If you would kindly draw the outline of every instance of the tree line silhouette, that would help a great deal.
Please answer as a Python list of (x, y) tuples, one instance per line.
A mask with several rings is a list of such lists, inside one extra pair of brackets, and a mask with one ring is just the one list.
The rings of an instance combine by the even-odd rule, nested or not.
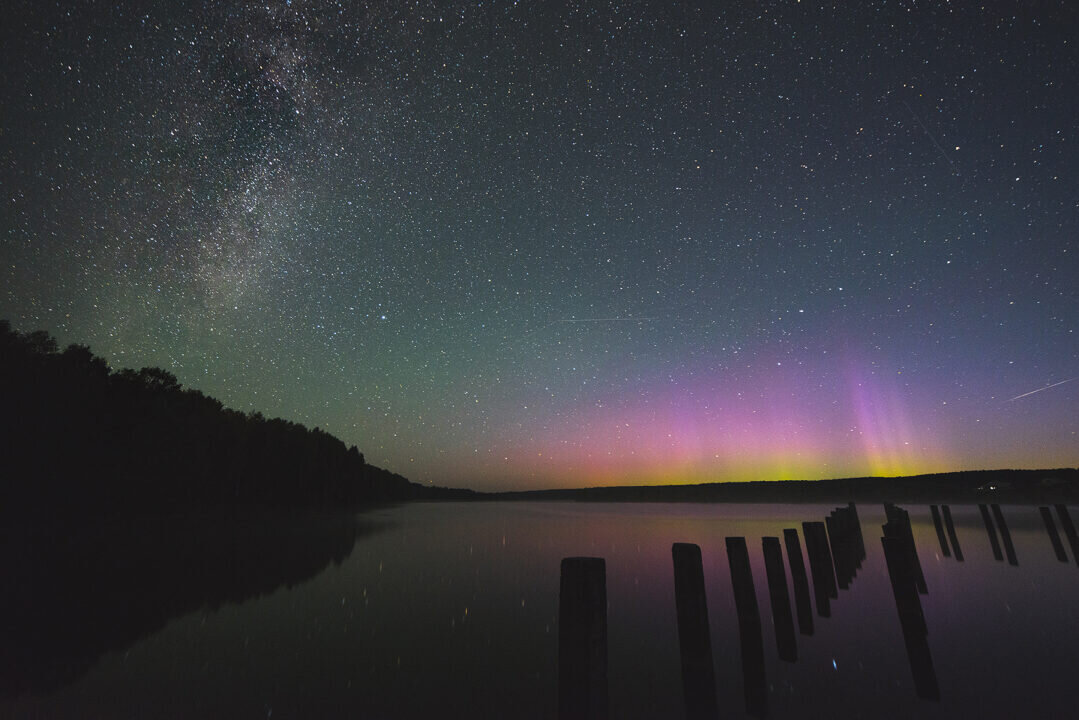
[(244, 413), (224, 407), (221, 402), (195, 389), (183, 388), (174, 375), (158, 367), (114, 371), (86, 346), (73, 344), (60, 352), (56, 340), (44, 331), (20, 333), (0, 319), (0, 468), (0, 505), (12, 514), (35, 508), (107, 511), (198, 508), (291, 507), (337, 507), (369, 502), (458, 495), (456, 491), (420, 487), (395, 473), (367, 464), (362, 453), (328, 433), (282, 419), (268, 419), (258, 412)]

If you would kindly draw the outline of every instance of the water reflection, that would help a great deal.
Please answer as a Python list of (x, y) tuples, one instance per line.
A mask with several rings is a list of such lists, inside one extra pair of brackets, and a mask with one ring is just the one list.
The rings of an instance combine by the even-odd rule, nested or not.
[(1048, 535), (1057, 560), (1061, 562), (1067, 562), (1067, 556), (1065, 551), (1050, 509), (1045, 506), (1039, 508)]
[(1002, 510), (998, 504), (992, 504), (991, 506), (993, 517), (996, 522), (997, 528), (999, 532), (1009, 564), (1016, 567), (1019, 564), (1010, 531), (1004, 517)]
[[(990, 507), (937, 505), (947, 556), (930, 506), (762, 506), (547, 503), (451, 504), (414, 504), (372, 513), (383, 533), (313, 522), (291, 529), (270, 524), (236, 532), (237, 550), (228, 552), (231, 532), (134, 524), (109, 541), (104, 530), (74, 533), (61, 549), (48, 532), (18, 540), (6, 533), (3, 553), (12, 578), (32, 589), (9, 591), (5, 603), (4, 679), (17, 678), (27, 693), (0, 699), (0, 717), (146, 716), (201, 717), (558, 717), (564, 668), (573, 656), (606, 693), (606, 713), (615, 718), (694, 717), (1066, 717), (1071, 712), (1070, 675), (1079, 657), (1079, 618), (1071, 601), (1079, 592), (1079, 571), (1060, 561), (1042, 510), (1036, 506), (1002, 506), (1014, 554), (1024, 558), (1021, 568), (994, 562), (984, 531), (1000, 527)], [(602, 559), (602, 581), (584, 580), (579, 623), (565, 606), (562, 558)], [(1047, 506), (1064, 552), (1075, 549), (1069, 509)], [(52, 670), (67, 663), (79, 666), (62, 681), (31, 681), (23, 662)], [(814, 618), (812, 594), (825, 596), (830, 614)], [(54, 620), (29, 607), (38, 601), (53, 608)], [(570, 636), (591, 639), (570, 655)], [(177, 534), (181, 539), (163, 543), (154, 534)], [(919, 592), (916, 567), (921, 567), (926, 594)]]
[(937, 505), (930, 505), (931, 514), (939, 546), (944, 557), (950, 557), (951, 554), (948, 542), (946, 538), (942, 517)]
[(942, 509), (948, 537), (954, 551), (955, 559), (959, 562), (964, 562), (964, 556), (960, 545), (949, 505), (943, 505)]
[(979, 503), (978, 507), (986, 529), (994, 558), (997, 561), (1003, 561), (1003, 554), (997, 536), (997, 532), (987, 506)]
[(1066, 506), (1058, 503), (1055, 507), (1063, 529), (1071, 547), (1073, 558), (1078, 566), (1079, 564), (1079, 537), (1068, 510)]
[(4, 642), (0, 644), (0, 695), (12, 697), (53, 692), (77, 679), (105, 653), (124, 649), (165, 626), (170, 620), (203, 608), (210, 610), (233, 604), (312, 578), (332, 563), (339, 564), (348, 557), (358, 537), (373, 529), (359, 524), (353, 514), (250, 515), (229, 518), (125, 517), (61, 528), (42, 526), (7, 530), (1, 553), (6, 589), (0, 596), (0, 616), (4, 625)]

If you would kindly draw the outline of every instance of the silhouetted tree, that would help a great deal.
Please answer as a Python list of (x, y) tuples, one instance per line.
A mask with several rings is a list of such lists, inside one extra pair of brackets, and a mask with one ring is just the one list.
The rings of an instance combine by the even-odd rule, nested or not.
[(184, 389), (173, 374), (157, 367), (113, 371), (85, 345), (71, 345), (59, 354), (56, 341), (44, 331), (18, 334), (7, 321), (0, 321), (0, 442), (0, 460), (6, 468), (0, 483), (0, 512), (15, 513), (30, 505), (81, 511), (220, 506), (324, 506), (415, 497), (421, 489), (400, 476), (366, 464), (362, 453), (325, 432), (281, 419), (266, 419), (261, 412), (240, 413), (196, 390)]

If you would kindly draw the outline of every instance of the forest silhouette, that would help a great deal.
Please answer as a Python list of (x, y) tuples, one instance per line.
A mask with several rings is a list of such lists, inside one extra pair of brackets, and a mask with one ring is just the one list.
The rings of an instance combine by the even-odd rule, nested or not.
[(282, 419), (268, 419), (258, 412), (240, 413), (195, 389), (183, 388), (175, 376), (159, 367), (113, 370), (86, 346), (73, 344), (62, 351), (46, 331), (20, 333), (0, 319), (0, 469), (0, 517), (19, 518), (40, 510), (52, 515), (116, 512), (237, 510), (261, 508), (349, 508), (373, 502), (420, 500), (549, 500), (737, 502), (906, 501), (980, 501), (990, 493), (998, 502), (1073, 502), (1079, 495), (1079, 469), (964, 471), (895, 478), (865, 477), (810, 481), (715, 482), (697, 485), (624, 486), (489, 493), (416, 485), (398, 474), (367, 464), (362, 453), (327, 432)]
[(0, 514), (17, 515), (36, 510), (86, 512), (167, 511), (188, 509), (297, 508), (346, 507), (365, 503), (458, 495), (463, 493), (422, 487), (397, 474), (365, 463), (363, 453), (326, 432), (282, 419), (267, 419), (260, 412), (240, 413), (195, 389), (183, 388), (172, 373), (156, 367), (114, 370), (86, 346), (73, 344), (60, 352), (56, 340), (44, 331), (19, 333), (5, 320), (0, 320), (0, 430), (3, 476), (0, 486)]

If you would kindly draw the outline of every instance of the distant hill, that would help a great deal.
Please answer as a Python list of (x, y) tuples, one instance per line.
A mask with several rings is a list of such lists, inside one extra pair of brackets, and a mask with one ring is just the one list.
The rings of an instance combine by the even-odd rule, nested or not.
[(841, 502), (879, 502), (1032, 503), (1079, 502), (1079, 468), (1040, 470), (993, 470), (967, 471), (900, 477), (863, 477), (827, 480), (736, 482), (689, 485), (601, 487), (483, 494), (481, 500), (560, 500), (606, 502), (700, 502), (759, 503), (776, 502), (794, 503)]
[(116, 511), (264, 507), (338, 507), (378, 501), (467, 496), (467, 492), (421, 487), (396, 474), (366, 463), (363, 454), (327, 433), (285, 420), (228, 409), (219, 401), (194, 389), (184, 389), (172, 374), (159, 368), (113, 370), (86, 346), (72, 345), (59, 352), (56, 341), (44, 331), (19, 333), (0, 320), (0, 514), (12, 516), (39, 510), (87, 513)]

